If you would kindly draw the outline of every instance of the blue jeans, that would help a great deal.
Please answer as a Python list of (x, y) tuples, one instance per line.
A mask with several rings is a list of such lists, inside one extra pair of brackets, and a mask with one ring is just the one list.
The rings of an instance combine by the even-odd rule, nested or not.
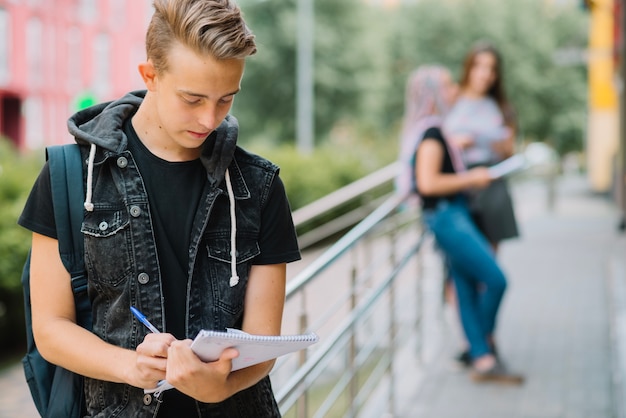
[(506, 279), (495, 258), (493, 251), (485, 237), (477, 228), (469, 214), (467, 203), (464, 197), (460, 196), (452, 200), (441, 200), (435, 209), (424, 210), (424, 221), (435, 237), (437, 243), (445, 254), (456, 289), (462, 326), (469, 344), (472, 358), (476, 358), (491, 352), (489, 340), (495, 329), (497, 313), (506, 288)]

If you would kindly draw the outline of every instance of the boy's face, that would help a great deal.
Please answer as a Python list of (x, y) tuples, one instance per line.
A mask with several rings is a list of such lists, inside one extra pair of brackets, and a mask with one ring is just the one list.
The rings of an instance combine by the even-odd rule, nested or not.
[[(218, 127), (231, 109), (235, 94), (239, 91), (245, 61), (241, 59), (217, 60), (209, 55), (201, 56), (179, 43), (174, 43), (168, 57), (168, 69), (151, 77), (143, 76), (153, 101), (154, 123), (159, 123), (158, 138), (151, 139), (179, 154), (189, 155), (189, 151), (197, 151), (197, 157), (207, 136)], [(142, 72), (149, 72), (152, 65), (149, 60)]]

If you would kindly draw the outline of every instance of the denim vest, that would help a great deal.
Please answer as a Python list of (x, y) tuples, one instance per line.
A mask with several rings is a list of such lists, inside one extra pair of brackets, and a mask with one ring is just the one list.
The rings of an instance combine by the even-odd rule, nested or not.
[[(104, 341), (123, 348), (134, 349), (144, 340), (147, 330), (132, 317), (129, 307), (135, 305), (160, 329), (165, 329), (164, 298), (148, 200), (141, 176), (129, 151), (98, 148), (93, 167), (93, 211), (86, 212), (82, 230), (85, 240), (85, 261), (89, 281), (88, 288), (93, 310), (93, 332)], [(237, 268), (239, 283), (233, 287), (228, 286), (231, 273), (229, 203), (224, 180), (207, 183), (194, 219), (189, 253), (186, 327), (187, 337), (193, 337), (202, 329), (222, 330), (227, 327), (240, 327), (242, 319), (245, 291), (252, 260), (260, 251), (258, 243), (260, 231), (261, 209), (266, 202), (272, 181), (279, 169), (268, 161), (237, 148), (229, 167), (237, 213)], [(158, 413), (159, 399), (144, 394), (143, 390), (127, 385), (86, 378), (85, 384), (89, 415), (96, 417), (153, 417)], [(280, 417), (268, 376), (258, 383), (219, 404), (197, 403), (198, 416), (257, 417)], [(81, 147), (85, 157), (88, 149)]]

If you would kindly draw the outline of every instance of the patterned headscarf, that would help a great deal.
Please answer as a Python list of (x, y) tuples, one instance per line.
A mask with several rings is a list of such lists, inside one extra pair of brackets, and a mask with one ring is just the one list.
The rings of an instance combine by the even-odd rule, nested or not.
[[(414, 192), (414, 161), (416, 149), (426, 130), (432, 127), (441, 127), (443, 116), (450, 110), (445, 98), (443, 79), (450, 76), (449, 70), (442, 66), (436, 65), (424, 65), (415, 70), (409, 77), (406, 88), (405, 107), (405, 112), (402, 132), (400, 138), (399, 157), (402, 167), (395, 181), (396, 190), (403, 194)], [(448, 143), (453, 164), (456, 171), (464, 170), (458, 150)]]

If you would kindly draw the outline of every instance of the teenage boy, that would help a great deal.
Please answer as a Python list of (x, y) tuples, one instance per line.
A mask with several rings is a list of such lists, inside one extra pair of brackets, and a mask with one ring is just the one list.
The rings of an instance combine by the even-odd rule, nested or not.
[[(236, 146), (238, 127), (236, 119), (228, 114), (240, 86), (246, 57), (256, 53), (254, 38), (232, 0), (154, 0), (155, 11), (146, 36), (147, 61), (138, 66), (147, 91), (133, 92), (118, 100), (89, 108), (70, 117), (69, 128), (85, 159), (86, 198), (83, 231), (89, 294), (93, 313), (93, 332), (77, 326), (69, 277), (60, 260), (47, 164), (41, 172), (18, 223), (32, 231), (31, 288), (33, 329), (38, 349), (47, 360), (84, 376), (87, 407), (89, 417), (207, 417), (211, 416), (280, 417), (268, 376), (273, 360), (231, 372), (231, 360), (239, 354), (234, 348), (225, 350), (216, 362), (203, 363), (190, 348), (191, 339), (202, 329), (237, 328), (252, 334), (280, 335), (285, 293), (286, 263), (300, 258), (288, 201), (275, 165)], [(132, 314), (129, 307), (136, 306), (162, 333), (151, 333)], [(144, 388), (153, 388), (164, 378), (175, 387), (156, 397), (144, 394)]]

